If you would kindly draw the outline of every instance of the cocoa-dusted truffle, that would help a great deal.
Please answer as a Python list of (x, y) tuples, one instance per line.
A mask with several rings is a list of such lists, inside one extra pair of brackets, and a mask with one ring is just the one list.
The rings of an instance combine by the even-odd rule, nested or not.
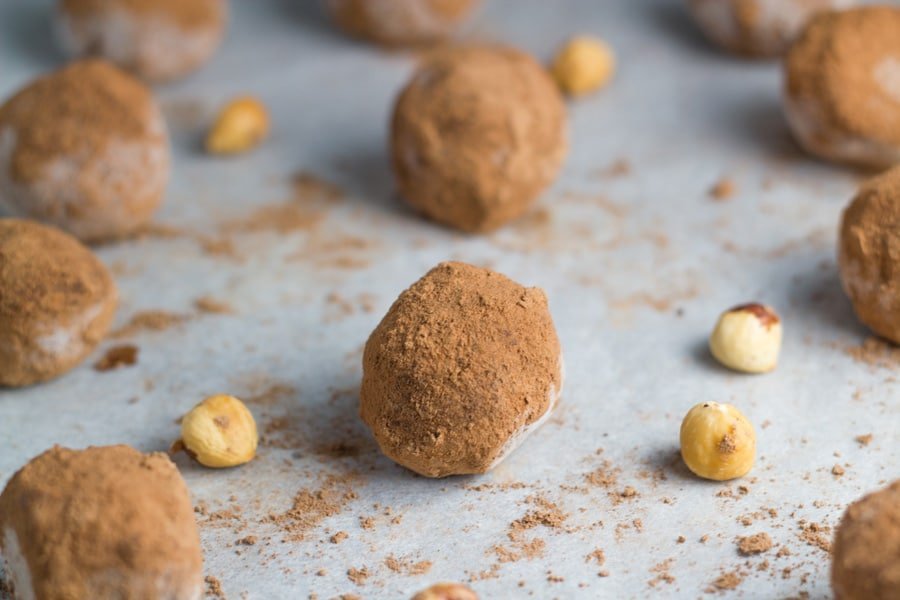
[(867, 182), (844, 212), (841, 225), (838, 256), (841, 276), (844, 288), (849, 296), (859, 319), (876, 333), (896, 343), (900, 343), (900, 166)]
[(78, 61), (31, 83), (0, 107), (0, 207), (14, 215), (52, 223), (87, 242), (126, 236), (149, 221), (162, 200), (169, 174), (169, 149), (164, 119), (148, 88), (128, 74), (101, 60)]
[(870, 494), (851, 505), (845, 513), (837, 531), (833, 549), (832, 584), (836, 600), (896, 600), (900, 595), (900, 479), (884, 489)]
[(439, 264), (400, 296), (367, 341), (364, 352), (360, 415), (387, 456), (415, 472), (430, 477), (487, 472), (496, 465), (533, 430), (547, 419), (558, 400), (563, 382), (561, 350), (544, 293), (538, 288), (526, 288), (500, 274), (462, 263), (452, 262)]
[(227, 19), (227, 0), (59, 0), (57, 14), (59, 38), (64, 50), (74, 57), (94, 56), (104, 58), (148, 81), (159, 82), (181, 78), (203, 65), (213, 56), (223, 37)]
[(790, 43), (810, 18), (818, 12), (847, 8), (856, 4), (856, 0), (688, 0), (688, 5), (700, 29), (715, 44), (732, 53), (751, 58), (770, 58), (782, 55), (787, 49)]
[(900, 8), (869, 6), (841, 12), (822, 13), (813, 18), (788, 53), (785, 66), (786, 80), (784, 103), (787, 118), (796, 139), (805, 150), (824, 159), (866, 167), (883, 168), (900, 162)]
[(544, 69), (529, 56), (515, 49), (500, 47), (457, 47), (438, 51), (424, 62), (400, 96), (394, 110), (392, 130), (392, 160), (400, 191), (406, 200), (428, 217), (468, 232), (490, 231), (524, 213), (539, 195), (556, 177), (566, 152), (565, 109), (559, 90)]
[(51, 379), (68, 371), (81, 362), (94, 348), (106, 333), (112, 321), (117, 303), (117, 291), (109, 272), (94, 254), (72, 237), (58, 230), (34, 222), (14, 219), (0, 219), (0, 386), (23, 386)]
[(385, 45), (413, 45), (437, 41), (450, 35), (463, 24), (480, 0), (328, 0), (326, 5), (335, 23), (348, 34)]
[(198, 600), (202, 597), (202, 553), (188, 490), (175, 465), (163, 453), (143, 454), (130, 447), (121, 445), (74, 450), (56, 447), (36, 457), (14, 475), (0, 496), (0, 549), (6, 562), (6, 570), (19, 598), (59, 599), (96, 598)]

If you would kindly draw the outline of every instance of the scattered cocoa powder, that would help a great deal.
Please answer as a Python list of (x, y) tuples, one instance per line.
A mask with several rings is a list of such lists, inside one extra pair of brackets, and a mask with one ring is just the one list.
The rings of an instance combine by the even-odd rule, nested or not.
[(339, 544), (350, 536), (344, 531), (339, 531), (330, 537), (330, 542), (334, 544)]
[(393, 555), (389, 555), (384, 562), (385, 566), (393, 572), (410, 576), (416, 576), (426, 574), (431, 570), (433, 563), (427, 560), (418, 561), (414, 562), (408, 559), (398, 559)]
[(215, 314), (229, 314), (233, 313), (232, 307), (228, 304), (208, 296), (204, 296), (194, 300), (194, 305), (195, 309), (202, 313)]
[(855, 437), (855, 441), (862, 447), (866, 447), (871, 443), (873, 439), (873, 435), (871, 433), (869, 434), (860, 435)]
[(294, 497), (292, 505), (288, 510), (282, 513), (271, 513), (262, 520), (277, 525), (283, 532), (287, 541), (299, 541), (305, 538), (307, 534), (327, 518), (339, 514), (347, 504), (357, 498), (356, 492), (352, 489), (351, 484), (355, 480), (355, 476), (343, 476), (327, 475), (318, 489), (302, 489)]
[(365, 567), (360, 568), (351, 568), (347, 570), (347, 576), (350, 581), (359, 586), (361, 586), (365, 584), (370, 575), (369, 570)]
[(800, 523), (800, 529), (799, 538), (811, 546), (816, 547), (827, 553), (831, 553), (831, 527), (817, 523), (804, 521)]
[(135, 313), (126, 324), (110, 333), (109, 337), (116, 339), (131, 337), (139, 333), (147, 331), (158, 332), (162, 332), (185, 322), (189, 317), (183, 315), (160, 310), (148, 310)]
[(768, 533), (761, 532), (752, 535), (739, 538), (738, 543), (738, 549), (741, 554), (746, 556), (758, 554), (766, 552), (773, 547), (773, 542)]
[(844, 475), (846, 471), (844, 467), (839, 464), (836, 464), (832, 467), (831, 472), (835, 477), (840, 477)]
[(95, 363), (93, 368), (97, 371), (104, 372), (117, 369), (126, 366), (134, 366), (137, 362), (139, 347), (132, 345), (117, 345), (108, 349), (103, 356)]
[(710, 584), (713, 590), (724, 591), (728, 591), (736, 589), (742, 582), (743, 578), (738, 571), (733, 571), (722, 574)]
[(206, 584), (205, 596), (222, 599), (225, 598), (224, 592), (221, 586), (220, 580), (213, 576), (209, 575), (204, 577), (204, 581)]

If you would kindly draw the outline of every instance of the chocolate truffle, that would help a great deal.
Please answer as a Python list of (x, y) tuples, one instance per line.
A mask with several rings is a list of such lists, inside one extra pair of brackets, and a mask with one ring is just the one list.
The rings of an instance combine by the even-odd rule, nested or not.
[(782, 55), (787, 49), (790, 43), (810, 18), (818, 12), (846, 8), (854, 5), (857, 0), (688, 0), (688, 4), (697, 24), (710, 41), (732, 53), (751, 58), (770, 58)]
[(850, 298), (858, 318), (876, 333), (896, 343), (900, 343), (900, 166), (867, 182), (843, 213), (838, 252), (840, 272), (844, 288)]
[(393, 165), (400, 192), (411, 205), (432, 219), (468, 232), (490, 231), (523, 214), (556, 176), (566, 153), (565, 107), (559, 90), (546, 71), (528, 55), (511, 48), (470, 46), (440, 50), (427, 58), (400, 96), (394, 109), (391, 140)]
[(133, 77), (104, 61), (87, 60), (77, 62), (33, 82), (0, 106), (0, 207), (12, 215), (51, 223), (88, 242), (127, 236), (149, 221), (162, 200), (169, 176), (169, 147), (164, 119), (149, 89)]
[(900, 595), (900, 479), (884, 489), (870, 494), (853, 504), (847, 509), (837, 530), (834, 544), (831, 580), (836, 600), (896, 600)]
[(786, 79), (784, 105), (787, 118), (796, 139), (805, 150), (824, 159), (866, 167), (881, 168), (900, 162), (900, 8), (871, 6), (841, 12), (821, 13), (813, 19), (789, 51), (785, 63)]
[(143, 454), (130, 447), (122, 445), (74, 450), (56, 447), (36, 457), (14, 475), (0, 496), (0, 549), (6, 562), (6, 569), (19, 598), (60, 599), (109, 598), (199, 600), (202, 595), (202, 557), (199, 538), (188, 490), (175, 465), (163, 453)]
[(58, 36), (65, 51), (73, 57), (94, 56), (104, 58), (139, 77), (152, 82), (161, 82), (181, 78), (200, 67), (212, 57), (223, 37), (227, 19), (227, 0), (59, 0), (57, 14)]
[(413, 45), (433, 42), (450, 36), (466, 19), (478, 4), (478, 0), (328, 0), (326, 5), (335, 23), (350, 35), (385, 45)]
[(561, 349), (544, 294), (539, 288), (526, 288), (500, 274), (462, 263), (450, 262), (438, 265), (400, 295), (370, 337), (364, 349), (360, 415), (386, 455), (403, 466), (428, 477), (484, 473), (502, 461), (531, 432), (548, 418), (561, 393), (563, 378)]
[(94, 348), (107, 332), (113, 318), (117, 302), (117, 291), (109, 272), (93, 253), (68, 234), (34, 222), (14, 219), (0, 219), (0, 386), (23, 386), (51, 379), (68, 371), (81, 362)]

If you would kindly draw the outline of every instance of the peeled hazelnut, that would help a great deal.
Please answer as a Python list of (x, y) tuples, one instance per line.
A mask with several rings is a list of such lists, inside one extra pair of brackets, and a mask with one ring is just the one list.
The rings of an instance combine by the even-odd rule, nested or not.
[(468, 587), (458, 583), (439, 583), (417, 593), (411, 600), (478, 600), (477, 594)]
[(680, 433), (681, 454), (688, 468), (695, 474), (706, 479), (721, 481), (742, 477), (749, 472), (754, 463), (756, 446), (754, 429), (750, 423), (738, 409), (731, 405), (707, 402), (694, 406), (687, 414), (682, 423)]
[(258, 434), (256, 424), (252, 415), (245, 405), (236, 397), (225, 395), (215, 395), (204, 400), (196, 406), (183, 418), (181, 426), (181, 440), (173, 446), (173, 450), (183, 449), (193, 458), (202, 465), (213, 468), (223, 468), (237, 466), (248, 462), (254, 458), (258, 442)]
[(257, 146), (268, 135), (270, 126), (268, 112), (265, 106), (258, 100), (252, 97), (242, 97), (229, 102), (220, 112), (206, 139), (206, 150), (212, 154), (235, 154), (245, 152)]
[(782, 339), (782, 327), (780, 319), (772, 308), (761, 304), (751, 303), (732, 308), (721, 315), (709, 340), (709, 346), (712, 354), (721, 364), (734, 370), (749, 373), (764, 373), (772, 370), (776, 367)]
[(587, 36), (579, 36), (571, 39), (559, 50), (554, 59), (551, 70), (553, 76), (563, 92), (571, 96), (579, 96), (596, 90), (607, 84), (614, 74), (615, 70), (615, 56), (610, 46), (600, 39)]

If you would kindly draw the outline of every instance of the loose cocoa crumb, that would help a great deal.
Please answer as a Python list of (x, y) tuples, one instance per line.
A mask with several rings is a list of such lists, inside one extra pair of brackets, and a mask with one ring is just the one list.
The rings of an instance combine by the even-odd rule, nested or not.
[(603, 461), (599, 467), (584, 475), (584, 479), (589, 485), (608, 488), (616, 485), (618, 476), (620, 470), (612, 467), (610, 461)]
[(594, 561), (598, 566), (602, 566), (605, 563), (606, 559), (604, 551), (598, 548), (592, 552), (585, 557), (585, 562), (589, 562)]
[(226, 303), (207, 296), (203, 296), (194, 300), (194, 305), (195, 309), (202, 313), (215, 314), (229, 314), (233, 312), (232, 307)]
[(213, 576), (205, 576), (204, 580), (206, 584), (206, 589), (205, 593), (207, 597), (212, 597), (224, 599), (225, 597), (219, 579)]
[(161, 332), (185, 322), (189, 318), (183, 315), (160, 310), (149, 310), (138, 312), (132, 317), (127, 324), (111, 332), (109, 336), (114, 339), (129, 337), (141, 332), (148, 331)]
[(827, 553), (831, 553), (831, 527), (816, 523), (800, 522), (801, 531), (798, 537), (812, 547), (816, 547)]
[(363, 586), (370, 575), (368, 568), (364, 567), (360, 569), (355, 568), (351, 568), (347, 570), (347, 576), (350, 581), (359, 586)]
[(648, 581), (648, 586), (652, 588), (662, 583), (671, 584), (677, 580), (669, 572), (674, 561), (675, 560), (670, 558), (655, 565), (650, 568), (650, 572), (657, 575)]
[(286, 540), (291, 541), (303, 540), (307, 533), (318, 526), (325, 519), (340, 513), (349, 502), (357, 498), (357, 495), (350, 486), (354, 478), (350, 476), (339, 477), (331, 475), (327, 477), (321, 486), (317, 489), (303, 489), (295, 495), (291, 508), (280, 514), (272, 513), (263, 519), (264, 522), (276, 524), (283, 532)]
[(235, 545), (244, 545), (251, 546), (257, 544), (257, 536), (250, 535), (236, 540)]
[(762, 532), (755, 534), (739, 538), (738, 543), (738, 549), (741, 555), (748, 556), (762, 553), (770, 550), (773, 546), (773, 542), (768, 533)]
[(432, 562), (427, 560), (415, 562), (408, 559), (397, 559), (394, 555), (390, 555), (385, 559), (384, 563), (387, 568), (396, 573), (404, 574), (408, 576), (413, 576), (422, 575), (428, 573), (432, 567)]
[(845, 471), (844, 467), (839, 464), (835, 464), (831, 469), (831, 473), (836, 477), (840, 477), (844, 475), (846, 471)]
[(863, 447), (868, 446), (872, 442), (873, 438), (873, 434), (872, 433), (856, 436), (855, 440), (859, 445)]
[(709, 191), (709, 195), (714, 201), (721, 202), (725, 201), (733, 197), (737, 190), (736, 186), (730, 178), (725, 177), (719, 180)]
[(900, 366), (900, 349), (892, 344), (877, 337), (871, 336), (864, 340), (862, 344), (858, 346), (849, 346), (844, 349), (845, 353), (857, 361), (867, 365), (873, 368), (880, 368), (893, 370)]
[(330, 542), (334, 544), (338, 544), (349, 537), (345, 531), (339, 531), (330, 537)]
[(371, 530), (375, 528), (375, 519), (372, 517), (360, 517), (359, 519), (360, 527), (366, 530)]
[(121, 367), (136, 365), (139, 351), (138, 346), (130, 345), (119, 345), (110, 348), (105, 352), (104, 356), (95, 363), (93, 369), (99, 372), (104, 372), (117, 369)]
[(679, 535), (676, 540), (676, 543), (681, 544), (685, 543), (687, 541), (686, 540), (685, 536), (681, 535)]
[(734, 590), (740, 585), (743, 580), (742, 576), (736, 571), (732, 571), (721, 575), (711, 583), (713, 590), (725, 591)]

